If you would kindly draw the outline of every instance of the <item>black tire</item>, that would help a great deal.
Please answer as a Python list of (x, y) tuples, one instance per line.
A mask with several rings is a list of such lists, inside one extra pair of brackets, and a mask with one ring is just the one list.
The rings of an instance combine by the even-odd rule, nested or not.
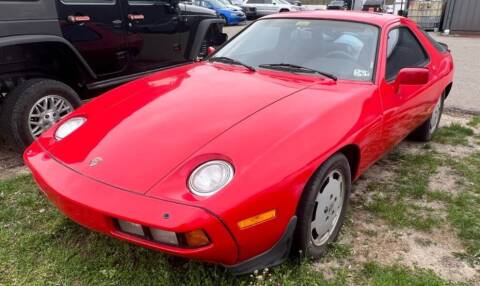
[(289, 12), (289, 10), (287, 9), (282, 9), (278, 12), (282, 13), (285, 12)]
[(438, 118), (438, 120), (436, 120), (435, 126), (432, 126), (432, 118), (433, 114), (421, 125), (410, 134), (410, 139), (417, 141), (423, 142), (427, 142), (431, 140), (434, 134), (438, 128), (443, 112), (444, 102), (445, 97), (443, 96), (446, 94), (442, 94), (442, 95), (439, 100), (440, 108), (440, 112)]
[(15, 150), (22, 152), (28, 146), (32, 143), (34, 139), (30, 131), (28, 119), (30, 111), (35, 103), (44, 96), (49, 95), (56, 95), (63, 98), (71, 104), (74, 109), (78, 108), (82, 103), (79, 97), (75, 91), (64, 83), (58, 81), (47, 79), (30, 79), (20, 84), (11, 92), (7, 96), (2, 107), (2, 113), (0, 116), (0, 126), (1, 132), (7, 144)]
[[(348, 205), (348, 200), (351, 188), (351, 173), (349, 163), (347, 159), (344, 155), (339, 153), (333, 156), (328, 160), (318, 169), (310, 180), (302, 195), (297, 211), (297, 215), (298, 221), (294, 236), (294, 246), (293, 251), (309, 258), (318, 258), (325, 254), (328, 245), (336, 240), (345, 219), (346, 210)], [(314, 210), (316, 206), (316, 198), (319, 192), (323, 187), (330, 173), (336, 171), (340, 172), (343, 176), (344, 182), (343, 203), (338, 220), (326, 242), (320, 245), (315, 245), (311, 226), (314, 214)]]

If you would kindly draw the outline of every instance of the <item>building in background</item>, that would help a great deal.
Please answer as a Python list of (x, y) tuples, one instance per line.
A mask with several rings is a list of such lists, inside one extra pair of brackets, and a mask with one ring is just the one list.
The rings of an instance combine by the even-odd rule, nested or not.
[(445, 9), (442, 26), (444, 33), (480, 33), (480, 0), (447, 0), (446, 2)]
[(408, 4), (408, 17), (417, 23), (421, 27), (426, 30), (433, 30), (438, 31), (441, 27), (442, 19), (444, 8), (445, 1), (441, 0), (427, 0), (429, 1), (421, 0), (410, 0)]

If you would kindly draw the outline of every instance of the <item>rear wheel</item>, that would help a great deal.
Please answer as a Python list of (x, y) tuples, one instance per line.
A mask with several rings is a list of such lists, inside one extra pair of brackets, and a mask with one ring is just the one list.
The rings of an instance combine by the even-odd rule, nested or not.
[(56, 122), (68, 114), (81, 105), (81, 100), (73, 89), (61, 82), (48, 79), (31, 79), (22, 83), (7, 95), (2, 110), (0, 121), (2, 132), (8, 144), (19, 151), (23, 151), (35, 139), (52, 126)]
[(433, 135), (438, 128), (441, 118), (443, 112), (444, 100), (444, 93), (438, 100), (435, 106), (431, 116), (420, 126), (415, 130), (412, 133), (410, 137), (415, 140), (425, 142), (431, 141)]
[(278, 12), (282, 13), (285, 12), (289, 12), (289, 10), (287, 9), (282, 9)]
[(342, 226), (344, 221), (351, 185), (351, 174), (349, 164), (347, 158), (342, 154), (336, 154), (323, 164), (310, 181), (302, 196), (297, 212), (298, 222), (295, 234), (295, 250), (300, 251), (308, 257), (315, 258), (322, 256), (324, 254), (329, 243), (335, 241)]

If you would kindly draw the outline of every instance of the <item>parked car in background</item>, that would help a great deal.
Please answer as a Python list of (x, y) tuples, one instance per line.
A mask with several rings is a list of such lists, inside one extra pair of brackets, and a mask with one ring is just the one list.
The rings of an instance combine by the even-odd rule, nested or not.
[(346, 2), (342, 0), (333, 0), (335, 1), (331, 1), (327, 6), (327, 10), (347, 10), (348, 8), (348, 6)]
[(380, 12), (383, 12), (384, 10), (384, 0), (366, 0), (363, 5), (362, 11)]
[(243, 23), (246, 21), (246, 16), (241, 7), (231, 5), (227, 0), (195, 0), (193, 4), (210, 9), (216, 11), (217, 14), (224, 19), (227, 25), (233, 25)]
[(300, 6), (302, 6), (302, 2), (299, 0), (285, 0), (288, 2), (293, 5)]
[(304, 10), (304, 8), (300, 6), (293, 5), (285, 0), (245, 0), (244, 5), (248, 7), (255, 7), (257, 11), (256, 11), (258, 16), (263, 16), (276, 13), (283, 12), (287, 12)]
[(247, 18), (248, 19), (252, 19), (256, 17), (257, 15), (256, 8), (251, 6), (245, 6), (243, 2), (245, 2), (242, 0), (224, 0), (227, 1), (231, 4), (237, 6), (241, 8), (245, 14)]
[(206, 55), (207, 46), (223, 44), (227, 36), (221, 31), (225, 21), (218, 17), (215, 12), (203, 8), (167, 0), (161, 5), (151, 2), (131, 0), (101, 1), (41, 0), (35, 1), (14, 0), (0, 2), (0, 131), (7, 143), (21, 151), (54, 123), (81, 105), (82, 100), (97, 94), (101, 91), (164, 68), (193, 61)]
[(78, 109), (42, 135), (24, 154), (25, 160), (41, 190), (51, 202), (74, 221), (95, 231), (142, 246), (172, 254), (223, 265), (239, 274), (281, 264), (292, 253), (314, 258), (324, 255), (339, 234), (345, 219), (351, 186), (367, 169), (409, 135), (421, 141), (429, 141), (439, 126), (444, 102), (452, 88), (454, 68), (452, 57), (447, 48), (428, 37), (410, 19), (385, 14), (336, 11), (311, 11), (271, 15), (254, 22), (216, 52), (210, 49), (208, 60), (172, 68), (143, 78), (113, 90)]

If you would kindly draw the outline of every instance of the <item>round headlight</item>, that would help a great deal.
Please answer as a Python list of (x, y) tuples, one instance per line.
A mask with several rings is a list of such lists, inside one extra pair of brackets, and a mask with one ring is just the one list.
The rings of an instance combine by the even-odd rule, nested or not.
[(86, 118), (82, 117), (73, 117), (62, 124), (55, 132), (55, 139), (59, 141), (63, 139), (69, 135), (84, 124), (86, 122)]
[(203, 164), (194, 170), (190, 176), (188, 184), (191, 192), (197, 195), (202, 196), (208, 196), (213, 194), (217, 192), (223, 188), (233, 179), (234, 173), (233, 167), (228, 163), (224, 161), (214, 160)]

